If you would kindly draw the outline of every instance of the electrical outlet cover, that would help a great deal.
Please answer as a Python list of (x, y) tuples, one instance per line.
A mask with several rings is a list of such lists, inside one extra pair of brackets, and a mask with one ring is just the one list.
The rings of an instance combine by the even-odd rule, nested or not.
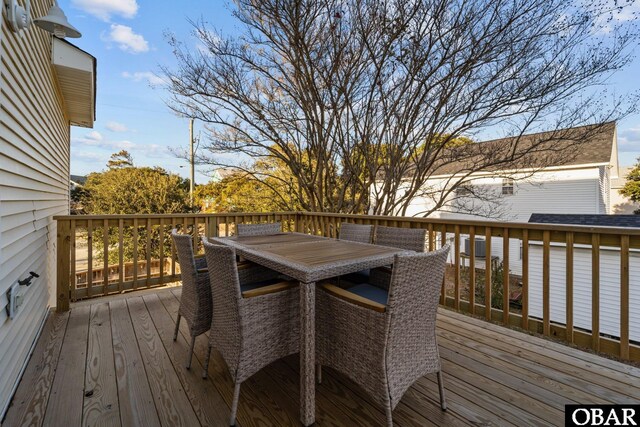
[(9, 317), (13, 320), (16, 316), (20, 306), (18, 303), (18, 294), (20, 287), (19, 283), (15, 283), (10, 289), (9, 306)]

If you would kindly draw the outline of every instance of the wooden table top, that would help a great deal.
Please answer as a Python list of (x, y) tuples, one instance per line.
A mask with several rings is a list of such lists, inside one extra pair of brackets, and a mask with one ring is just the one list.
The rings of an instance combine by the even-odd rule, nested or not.
[(264, 247), (274, 245), (291, 244), (289, 245), (303, 243), (315, 242), (325, 240), (327, 239), (323, 237), (299, 233), (282, 233), (270, 235), (229, 237), (228, 240), (236, 242), (237, 244), (249, 247)]
[(281, 233), (273, 235), (249, 236), (222, 238), (213, 238), (217, 242), (232, 246), (245, 258), (283, 273), (302, 281), (314, 281), (375, 267), (392, 264), (396, 254), (409, 253), (411, 251), (382, 246), (334, 239), (298, 233)]

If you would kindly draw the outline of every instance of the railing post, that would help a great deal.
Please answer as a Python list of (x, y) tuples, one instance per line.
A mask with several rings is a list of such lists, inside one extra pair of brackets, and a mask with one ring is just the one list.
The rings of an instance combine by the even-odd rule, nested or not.
[(600, 234), (592, 234), (592, 282), (592, 349), (596, 351), (600, 351)]
[(549, 336), (551, 331), (550, 326), (550, 248), (550, 231), (546, 229), (543, 233), (543, 250), (542, 279), (542, 295), (543, 317), (543, 333), (545, 336)]
[(70, 285), (69, 281), (70, 275), (70, 262), (71, 240), (71, 229), (69, 220), (57, 220), (57, 257), (56, 304), (56, 312), (69, 311), (70, 289)]
[(629, 359), (629, 275), (629, 235), (621, 235), (621, 242), (620, 265), (620, 275), (621, 279), (620, 288), (620, 357), (624, 359)]
[(573, 289), (574, 277), (574, 234), (571, 232), (566, 233), (566, 268), (565, 266), (566, 273), (565, 286), (566, 300), (565, 304), (566, 320), (565, 319), (566, 327), (566, 341), (573, 344), (574, 342), (574, 326), (573, 299), (574, 293)]
[(485, 227), (485, 279), (485, 318), (490, 321), (492, 318), (492, 257), (491, 253), (492, 243), (492, 231), (491, 227)]
[(295, 230), (300, 233), (304, 233), (303, 226), (303, 217), (304, 213), (302, 212), (296, 212), (295, 217)]

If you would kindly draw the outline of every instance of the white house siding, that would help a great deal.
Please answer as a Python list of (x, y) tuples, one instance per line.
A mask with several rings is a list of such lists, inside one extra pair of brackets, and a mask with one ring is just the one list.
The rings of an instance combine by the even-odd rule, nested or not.
[[(600, 332), (617, 338), (620, 334), (620, 302), (619, 298), (620, 278), (620, 249), (602, 247), (600, 255)], [(574, 327), (590, 331), (592, 327), (591, 322), (592, 309), (591, 304), (592, 287), (591, 272), (591, 246), (576, 245), (574, 252)], [(560, 324), (566, 324), (566, 249), (564, 245), (552, 245), (550, 252), (550, 320)], [(533, 241), (530, 246), (529, 307), (531, 316), (542, 318), (542, 245)], [(630, 296), (629, 300), (630, 312), (630, 339), (640, 342), (640, 311), (635, 308), (640, 306), (640, 253), (633, 250), (630, 254)]]
[[(507, 221), (512, 222), (528, 222), (532, 213), (583, 214), (591, 214), (602, 213), (605, 196), (603, 192), (607, 186), (602, 184), (608, 168), (592, 166), (582, 168), (550, 170), (537, 172), (515, 183), (513, 195), (504, 196), (500, 199), (502, 216), (490, 218), (453, 212), (454, 207), (447, 207), (435, 212), (431, 217), (447, 219)], [(510, 259), (509, 269), (513, 274), (522, 275), (522, 264), (520, 256), (521, 241), (517, 239), (510, 239), (509, 247)], [(418, 215), (433, 206), (433, 202), (425, 198), (417, 198), (412, 201), (407, 213), (408, 216)], [(501, 194), (502, 178), (489, 176), (474, 180), (472, 184), (494, 187), (496, 194)], [(492, 255), (502, 258), (503, 250), (503, 238), (492, 238)], [(446, 181), (439, 179), (432, 179), (427, 181), (427, 186), (439, 189)], [(461, 237), (461, 250), (464, 250), (464, 237)], [(477, 268), (483, 268), (483, 264), (479, 263)]]
[(610, 213), (615, 214), (633, 214), (635, 210), (640, 209), (640, 203), (634, 202), (627, 197), (620, 194), (619, 191), (623, 188), (626, 183), (626, 178), (633, 168), (627, 167), (625, 168), (621, 168), (619, 176), (615, 177), (611, 180), (610, 201)]
[[(603, 199), (601, 184), (600, 167), (593, 166), (582, 168), (536, 172), (532, 176), (515, 183), (513, 195), (503, 196), (500, 201), (503, 207), (501, 217), (488, 218), (456, 213), (454, 206), (448, 206), (434, 212), (433, 216), (454, 219), (484, 219), (517, 222), (527, 222), (533, 212), (557, 213), (596, 214)], [(419, 216), (433, 207), (433, 202), (427, 198), (415, 197), (407, 210), (406, 216)], [(494, 187), (497, 194), (502, 190), (502, 177), (485, 177), (473, 180), (473, 185), (478, 185)], [(446, 183), (444, 179), (434, 178), (426, 181), (425, 187), (440, 188)], [(478, 205), (480, 211), (483, 202), (481, 200)]]
[[(33, 26), (19, 36), (9, 30), (6, 22), (2, 19), (0, 45), (0, 286), (0, 417), (2, 417), (40, 327), (54, 296), (47, 288), (55, 283), (55, 254), (56, 228), (52, 215), (69, 213), (69, 124), (62, 111), (62, 102), (51, 66), (51, 35)], [(10, 321), (4, 309), (7, 303), (6, 292), (12, 284), (28, 275), (31, 270), (41, 275), (29, 288), (21, 287), (25, 301), (16, 318)], [(44, 16), (53, 1), (31, 0), (32, 16)]]
[(599, 171), (600, 178), (599, 183), (600, 201), (599, 199), (598, 212), (600, 214), (610, 214), (610, 190), (611, 186), (610, 175), (610, 171), (609, 167), (605, 166), (600, 166)]

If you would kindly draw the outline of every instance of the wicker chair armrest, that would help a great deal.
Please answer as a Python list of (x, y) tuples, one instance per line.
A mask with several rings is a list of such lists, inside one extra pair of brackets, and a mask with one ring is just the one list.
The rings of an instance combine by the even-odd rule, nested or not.
[(248, 291), (242, 292), (242, 298), (251, 298), (278, 292), (294, 288), (299, 284), (294, 281), (283, 281), (273, 284), (254, 289)]
[(197, 268), (197, 273), (200, 274), (208, 273), (208, 268), (199, 268), (198, 270)]
[(323, 290), (332, 295), (340, 299), (353, 304), (382, 313), (386, 312), (386, 306), (377, 302), (368, 299), (348, 291), (347, 289), (344, 289), (331, 283), (327, 283), (320, 286)]

